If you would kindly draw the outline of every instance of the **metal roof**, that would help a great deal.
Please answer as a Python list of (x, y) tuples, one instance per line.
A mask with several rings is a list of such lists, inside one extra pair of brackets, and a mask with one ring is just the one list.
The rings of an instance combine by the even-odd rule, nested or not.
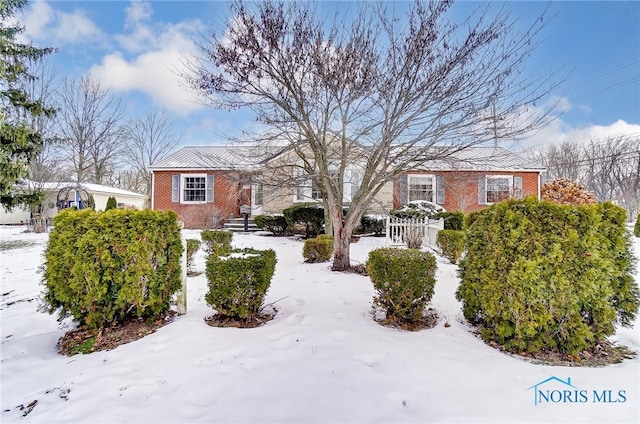
[[(242, 145), (218, 146), (191, 146), (183, 148), (168, 157), (153, 164), (149, 169), (154, 170), (244, 170), (255, 169), (259, 167), (259, 163), (269, 152), (273, 153), (274, 147), (269, 147), (250, 145)], [(415, 168), (429, 170), (485, 170), (506, 170), (510, 171), (517, 170), (544, 171), (544, 167), (528, 158), (500, 147), (470, 147), (454, 153), (447, 159), (429, 161)]]

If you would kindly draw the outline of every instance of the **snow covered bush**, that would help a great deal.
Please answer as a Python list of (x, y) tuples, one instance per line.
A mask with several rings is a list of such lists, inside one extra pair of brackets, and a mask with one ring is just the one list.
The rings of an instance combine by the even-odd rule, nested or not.
[(258, 314), (270, 285), (277, 261), (275, 252), (271, 250), (257, 250), (248, 248), (243, 250), (237, 249), (232, 251), (229, 256), (210, 255), (206, 264), (206, 275), (208, 282), (209, 290), (205, 297), (206, 302), (216, 310), (219, 316), (239, 320), (249, 320), (255, 318)]
[(639, 213), (634, 227), (634, 234), (636, 237), (640, 237), (640, 215)]
[(591, 348), (614, 332), (616, 320), (625, 326), (630, 325), (638, 311), (639, 297), (638, 287), (633, 278), (633, 259), (625, 229), (626, 212), (622, 209), (610, 203), (580, 206), (561, 205), (529, 199), (502, 202), (470, 214), (467, 223), (467, 253), (460, 265), (461, 283), (455, 296), (463, 302), (463, 312), (466, 319), (479, 326), (484, 340), (497, 342), (510, 351), (534, 353), (543, 349), (554, 349), (563, 353), (572, 354)]
[(381, 248), (373, 250), (369, 253), (366, 269), (376, 291), (375, 304), (379, 305), (386, 313), (388, 319), (402, 323), (410, 323), (418, 321), (423, 317), (426, 305), (434, 294), (436, 263), (435, 257), (431, 253), (410, 249)]
[(438, 231), (436, 241), (441, 250), (443, 255), (453, 264), (455, 264), (461, 256), (464, 251), (465, 243), (465, 235), (464, 231), (452, 230), (445, 229)]
[(286, 218), (282, 215), (258, 215), (254, 217), (254, 221), (257, 227), (266, 231), (268, 231), (277, 236), (283, 236), (287, 233), (288, 226)]
[(459, 231), (464, 229), (464, 213), (461, 211), (448, 211), (444, 212), (440, 212), (436, 213), (433, 217), (435, 219), (444, 219), (444, 230), (454, 230)]
[(423, 218), (425, 217), (433, 219), (436, 214), (447, 211), (444, 208), (432, 202), (426, 201), (415, 201), (407, 203), (407, 205), (399, 209), (390, 210), (389, 215), (401, 218)]
[(229, 253), (231, 249), (231, 244), (233, 233), (225, 230), (206, 230), (201, 232), (201, 238), (205, 246), (206, 254), (221, 255), (225, 255)]
[(156, 211), (112, 210), (98, 213), (89, 209), (80, 211), (64, 210), (53, 219), (54, 227), (50, 234), (45, 253), (45, 299), (51, 313), (60, 308), (61, 317), (70, 314), (83, 327), (97, 330), (135, 318), (154, 319), (168, 310), (171, 297), (181, 286), (181, 266), (182, 244), (177, 216), (173, 211)]
[(324, 209), (315, 204), (300, 204), (284, 209), (283, 213), (289, 227), (293, 228), (297, 225), (303, 226), (305, 230), (305, 237), (308, 238), (322, 233), (324, 225)]
[(303, 248), (303, 256), (306, 262), (313, 263), (330, 261), (333, 253), (333, 237), (329, 235), (320, 235), (315, 238), (305, 240)]

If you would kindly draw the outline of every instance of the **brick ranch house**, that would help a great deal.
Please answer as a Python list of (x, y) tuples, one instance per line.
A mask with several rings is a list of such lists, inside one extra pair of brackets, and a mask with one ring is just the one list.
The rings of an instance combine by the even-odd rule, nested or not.
[[(188, 228), (206, 228), (218, 225), (228, 218), (240, 216), (240, 205), (251, 205), (252, 215), (281, 213), (283, 209), (298, 203), (321, 202), (321, 196), (311, 179), (294, 178), (296, 170), (291, 161), (285, 160), (276, 166), (272, 166), (268, 171), (293, 176), (287, 181), (268, 185), (250, 177), (265, 171), (250, 163), (251, 148), (244, 146), (197, 146), (183, 148), (167, 158), (152, 165), (152, 185), (151, 208), (158, 210), (175, 210)], [(428, 168), (408, 170), (382, 188), (369, 207), (368, 213), (381, 214), (412, 201), (425, 200), (439, 204), (448, 210), (461, 210), (466, 213), (505, 199), (533, 195), (539, 198), (544, 168), (519, 155), (501, 148), (471, 148), (457, 154), (455, 158), (446, 162), (430, 162)], [(352, 192), (357, 188), (360, 172), (355, 165), (345, 171), (344, 201), (347, 205)]]

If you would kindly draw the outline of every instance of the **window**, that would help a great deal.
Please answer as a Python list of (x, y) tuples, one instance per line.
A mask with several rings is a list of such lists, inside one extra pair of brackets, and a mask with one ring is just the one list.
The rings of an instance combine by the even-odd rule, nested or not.
[(258, 206), (263, 204), (263, 184), (254, 184), (252, 188), (253, 197), (252, 202), (252, 206)]
[(415, 174), (413, 175), (408, 175), (407, 185), (408, 183), (408, 202), (424, 200), (425, 201), (434, 202), (434, 175), (427, 175)]
[(512, 198), (521, 198), (523, 195), (522, 176), (500, 175), (486, 175), (488, 176), (481, 177), (478, 182), (478, 204), (491, 204)]
[[(294, 188), (294, 202), (323, 201), (322, 192), (316, 181), (309, 177), (304, 178), (304, 171), (299, 168), (295, 168), (296, 184)], [(359, 186), (362, 177), (357, 173), (350, 169), (346, 169), (344, 174), (343, 195), (343, 200), (347, 202), (351, 201), (351, 196)], [(339, 180), (339, 172), (336, 170), (329, 170), (329, 176), (333, 181), (336, 185)], [(355, 183), (353, 180), (354, 178), (359, 178)], [(353, 186), (357, 183), (358, 187)]]
[(212, 175), (198, 174), (184, 174), (180, 175), (172, 175), (172, 202), (189, 203), (198, 203), (213, 202), (213, 190), (214, 176)]

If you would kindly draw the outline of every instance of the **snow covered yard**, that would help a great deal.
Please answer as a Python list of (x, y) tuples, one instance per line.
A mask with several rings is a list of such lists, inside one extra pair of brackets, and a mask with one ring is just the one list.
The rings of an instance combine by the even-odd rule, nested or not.
[[(500, 353), (474, 336), (463, 322), (460, 305), (453, 296), (458, 284), (455, 266), (438, 257), (437, 282), (432, 306), (441, 318), (436, 328), (415, 332), (406, 332), (382, 327), (372, 320), (370, 312), (374, 290), (367, 276), (330, 272), (328, 264), (303, 264), (302, 243), (285, 238), (234, 234), (233, 247), (274, 248), (279, 262), (265, 302), (277, 302), (277, 317), (263, 326), (255, 329), (211, 328), (202, 320), (213, 311), (205, 304), (206, 280), (204, 274), (188, 279), (188, 313), (153, 334), (110, 351), (65, 357), (56, 354), (56, 341), (73, 325), (38, 310), (42, 288), (40, 268), (48, 235), (23, 233), (24, 227), (0, 228), (0, 240), (24, 240), (35, 244), (1, 252), (0, 320), (1, 324), (1, 422), (76, 423), (291, 422), (371, 423), (412, 422), (470, 423), (487, 422), (638, 422), (640, 415), (640, 362), (638, 358), (601, 368), (578, 368), (537, 365)], [(352, 260), (364, 262), (370, 249), (384, 245), (383, 238), (365, 238), (352, 246)], [(621, 329), (614, 338), (635, 350), (640, 350), (639, 324), (637, 319), (634, 329)], [(544, 385), (554, 394), (549, 401), (540, 401), (531, 387), (557, 376)], [(27, 416), (16, 407), (38, 401)], [(203, 250), (199, 252), (194, 269), (204, 270)], [(199, 238), (199, 232), (188, 231), (187, 238)], [(640, 239), (635, 239), (635, 252), (640, 252)]]

